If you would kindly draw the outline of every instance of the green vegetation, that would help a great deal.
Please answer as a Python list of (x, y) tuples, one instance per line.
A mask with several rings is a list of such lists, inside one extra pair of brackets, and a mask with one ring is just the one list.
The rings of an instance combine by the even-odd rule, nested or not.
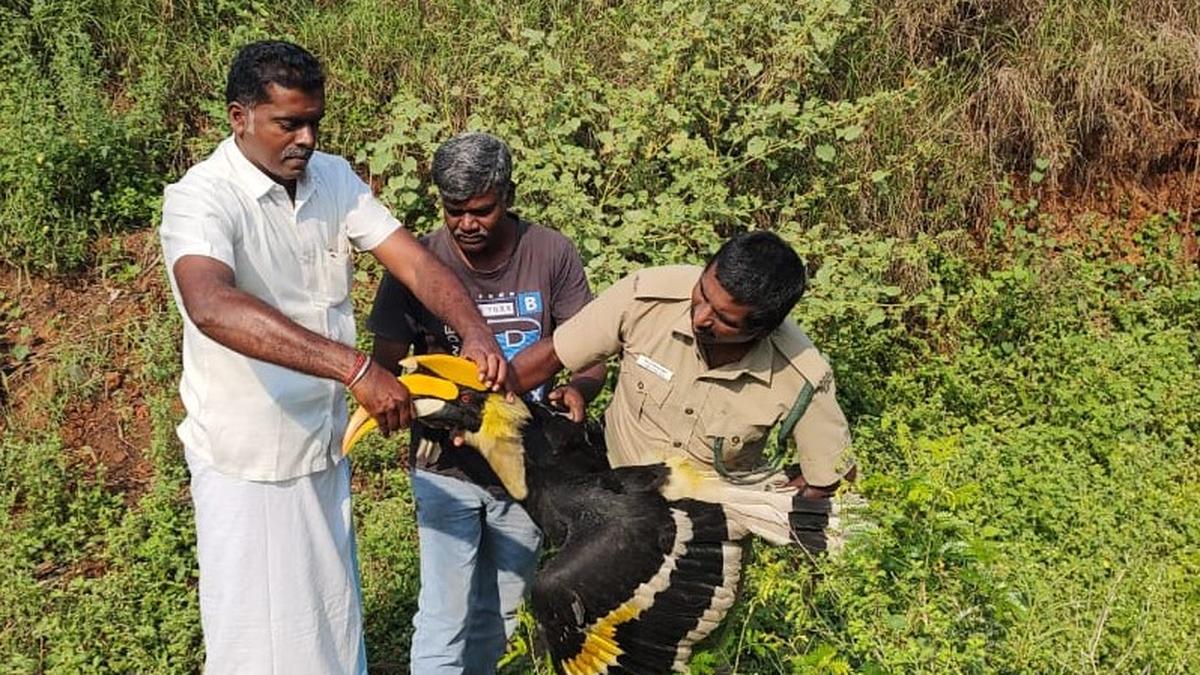
[[(235, 46), (262, 36), (289, 36), (318, 52), (331, 74), (325, 148), (355, 158), (397, 213), (419, 230), (439, 222), (426, 174), (431, 149), (455, 129), (488, 128), (510, 140), (516, 155), (521, 213), (574, 237), (599, 288), (639, 265), (701, 260), (728, 232), (754, 227), (777, 230), (802, 250), (815, 275), (797, 316), (833, 363), (862, 466), (868, 528), (838, 557), (810, 565), (792, 551), (755, 547), (742, 602), (692, 666), (697, 673), (1195, 672), (1200, 670), (1200, 383), (1200, 292), (1192, 204), (1200, 107), (1200, 8), (1185, 0), (798, 1), (475, 4), (352, 0), (341, 2), (15, 0), (0, 10), (0, 254), (8, 265), (40, 273), (80, 269), (119, 290), (156, 274), (139, 320), (110, 325), (98, 317), (87, 334), (46, 345), (16, 289), (1, 289), (0, 318), (6, 411), (0, 435), (0, 673), (198, 672), (201, 658), (186, 470), (174, 435), (179, 323), (155, 267), (104, 236), (151, 226), (162, 186), (207, 152), (224, 133), (220, 85)], [(355, 488), (372, 672), (405, 672), (417, 580), (411, 501), (394, 446), (375, 439), (355, 453)], [(147, 475), (134, 487), (59, 431), (83, 407), (96, 406), (119, 428), (134, 424), (134, 391), (146, 417), (137, 452)], [(1172, 201), (1133, 219), (1115, 184), (1192, 170)], [(528, 621), (514, 640), (504, 673), (547, 672)], [(363, 258), (355, 300), (364, 307), (381, 270)], [(103, 376), (114, 369), (126, 375), (116, 390)], [(1119, 208), (1082, 213), (1111, 199)]]

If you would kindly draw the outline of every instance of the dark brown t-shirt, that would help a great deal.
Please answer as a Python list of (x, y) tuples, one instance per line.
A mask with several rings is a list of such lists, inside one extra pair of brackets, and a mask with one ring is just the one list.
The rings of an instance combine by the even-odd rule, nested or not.
[[(554, 329), (577, 312), (592, 299), (580, 256), (572, 243), (561, 233), (518, 219), (517, 243), (509, 260), (495, 270), (480, 272), (468, 268), (462, 260), (451, 235), (445, 226), (421, 238), (421, 242), (457, 275), (477, 304), (479, 310), (491, 328), (506, 358), (510, 360), (524, 348), (553, 333)], [(462, 341), (455, 331), (423, 306), (409, 290), (388, 274), (380, 286), (366, 324), (377, 337), (411, 344), (415, 353), (459, 353)], [(438, 442), (441, 450), (435, 461), (416, 463), (424, 469), (465, 479), (503, 494), (498, 479), (476, 451), (452, 446), (443, 435), (415, 424), (413, 430), (414, 450), (422, 437)], [(525, 395), (528, 400), (539, 401), (547, 394), (545, 384)]]

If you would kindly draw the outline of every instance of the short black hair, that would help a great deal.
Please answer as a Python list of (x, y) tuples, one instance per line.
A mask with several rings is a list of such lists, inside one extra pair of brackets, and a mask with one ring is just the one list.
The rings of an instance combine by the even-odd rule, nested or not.
[(794, 250), (777, 235), (766, 231), (755, 231), (736, 235), (724, 243), (707, 265), (715, 268), (716, 278), (721, 287), (739, 304), (750, 308), (744, 328), (751, 331), (769, 332), (781, 324), (799, 300), (805, 290), (807, 274), (804, 263)]
[(265, 40), (247, 44), (239, 50), (229, 70), (225, 93), (227, 105), (236, 101), (248, 107), (268, 100), (267, 88), (270, 83), (289, 89), (298, 89), (308, 94), (324, 92), (324, 74), (318, 60), (304, 48), (290, 42), (274, 40)]

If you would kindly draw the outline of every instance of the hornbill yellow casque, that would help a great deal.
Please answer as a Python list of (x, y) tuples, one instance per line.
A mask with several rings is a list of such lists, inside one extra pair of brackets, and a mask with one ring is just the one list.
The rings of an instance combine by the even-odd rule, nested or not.
[[(401, 379), (413, 394), (417, 417), (426, 425), (464, 431), (464, 441), (484, 456), (510, 494), (521, 501), (557, 552), (538, 572), (531, 590), (532, 612), (542, 628), (557, 670), (568, 674), (684, 672), (694, 644), (715, 629), (734, 602), (743, 552), (739, 541), (752, 532), (776, 544), (798, 543), (812, 553), (823, 549), (831, 508), (829, 499), (802, 498), (795, 489), (780, 489), (776, 484), (732, 485), (702, 464), (679, 456), (657, 464), (616, 468), (609, 467), (601, 438), (549, 409), (490, 393), (477, 378), (476, 365), (455, 356), (431, 355), (405, 359)], [(361, 408), (351, 420), (342, 444), (345, 453), (376, 424)]]

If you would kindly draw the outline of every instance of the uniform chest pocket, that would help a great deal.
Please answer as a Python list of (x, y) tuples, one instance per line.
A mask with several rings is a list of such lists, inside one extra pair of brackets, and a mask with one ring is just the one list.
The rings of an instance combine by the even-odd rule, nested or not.
[(673, 388), (673, 382), (662, 374), (649, 369), (639, 362), (639, 357), (643, 362), (646, 358), (630, 354), (626, 356), (621, 367), (623, 373), (628, 375), (628, 388), (626, 393), (630, 396), (630, 401), (635, 401), (639, 411), (660, 410), (668, 404)]
[(767, 407), (744, 407), (738, 408), (719, 404), (705, 410), (700, 419), (698, 430), (710, 447), (721, 446), (724, 459), (728, 465), (743, 468), (751, 468), (758, 462), (770, 434), (780, 416), (777, 410)]

